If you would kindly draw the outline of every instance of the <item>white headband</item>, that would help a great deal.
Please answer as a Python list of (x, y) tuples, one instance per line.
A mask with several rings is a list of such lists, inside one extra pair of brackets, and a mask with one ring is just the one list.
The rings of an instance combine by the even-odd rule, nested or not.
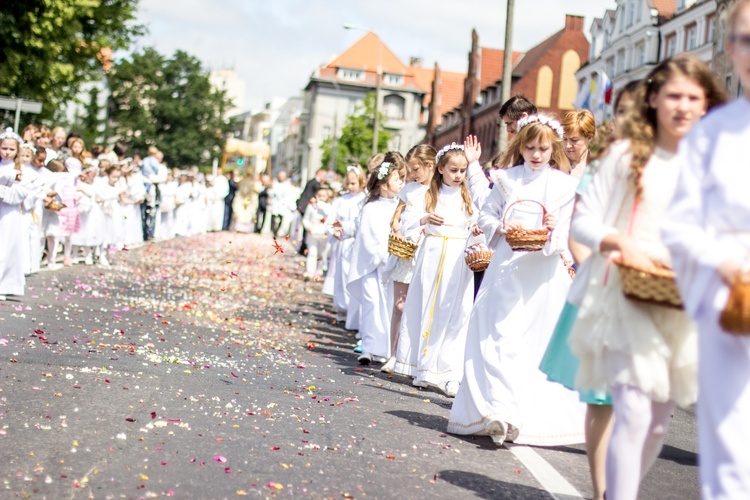
[(443, 148), (436, 154), (435, 163), (437, 164), (440, 160), (443, 155), (449, 151), (454, 150), (464, 150), (464, 146), (463, 145), (452, 142), (452, 143), (448, 145)]

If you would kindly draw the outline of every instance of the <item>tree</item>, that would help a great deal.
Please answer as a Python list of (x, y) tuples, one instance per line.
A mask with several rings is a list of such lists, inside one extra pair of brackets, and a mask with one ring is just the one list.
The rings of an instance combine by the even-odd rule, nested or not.
[(93, 85), (88, 93), (88, 101), (84, 107), (85, 115), (77, 117), (74, 129), (80, 133), (87, 146), (97, 143), (103, 132), (102, 127), (106, 123), (100, 117), (102, 108), (99, 103), (100, 93), (99, 86)]
[(52, 118), (58, 110), (60, 104), (74, 99), (82, 83), (101, 78), (103, 66), (108, 66), (112, 51), (128, 48), (134, 38), (143, 33), (143, 27), (135, 23), (138, 0), (14, 0), (0, 2), (0, 39), (3, 45), (0, 55), (0, 95), (8, 95), (43, 102), (42, 120)]
[[(353, 114), (347, 117), (347, 121), (342, 129), (340, 137), (330, 137), (322, 142), (322, 148), (321, 168), (330, 168), (334, 154), (336, 158), (335, 170), (341, 174), (345, 174), (347, 166), (353, 164), (366, 165), (372, 154), (372, 147), (374, 123), (375, 93), (370, 93), (365, 97), (363, 105), (356, 107)], [(380, 125), (378, 134), (378, 151), (383, 152), (387, 151), (391, 133)], [(381, 113), (379, 120), (381, 125), (384, 121)]]
[(198, 165), (221, 153), (224, 134), (229, 128), (222, 115), (232, 106), (225, 92), (214, 90), (199, 60), (183, 51), (176, 51), (171, 58), (165, 57), (152, 48), (145, 48), (142, 52), (132, 54), (131, 58), (118, 61), (108, 76), (108, 81), (111, 92), (110, 107), (110, 126), (119, 139), (131, 145), (137, 153), (144, 154), (149, 146), (154, 145), (162, 151), (167, 162), (176, 166)]

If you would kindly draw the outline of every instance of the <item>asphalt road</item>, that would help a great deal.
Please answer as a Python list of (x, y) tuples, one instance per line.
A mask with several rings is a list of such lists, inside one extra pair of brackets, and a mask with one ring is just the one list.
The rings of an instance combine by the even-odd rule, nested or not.
[[(489, 438), (445, 435), (451, 400), (437, 393), (412, 387), (404, 378), (357, 366), (353, 335), (336, 324), (329, 298), (320, 294), (321, 283), (302, 282), (302, 259), (287, 248), (286, 254), (275, 253), (271, 239), (248, 235), (220, 233), (144, 246), (114, 255), (111, 269), (80, 266), (30, 276), (26, 297), (0, 303), (0, 498), (220, 498), (300, 496), (314, 498), (553, 498), (574, 498), (591, 496), (586, 458), (582, 446), (549, 449), (518, 447), (496, 449)], [(694, 412), (676, 411), (662, 456), (644, 481), (641, 499), (698, 499)], [(549, 465), (568, 487), (550, 479)]]

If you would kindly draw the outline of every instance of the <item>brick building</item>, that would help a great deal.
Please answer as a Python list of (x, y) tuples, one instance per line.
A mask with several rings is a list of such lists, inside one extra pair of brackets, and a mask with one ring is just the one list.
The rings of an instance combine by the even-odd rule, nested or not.
[[(523, 95), (535, 102), (540, 111), (558, 114), (573, 109), (578, 87), (575, 73), (587, 61), (589, 53), (589, 43), (583, 32), (584, 17), (567, 15), (564, 28), (523, 54), (513, 53), (512, 95)], [(428, 126), (426, 140), (438, 149), (451, 142), (462, 142), (466, 135), (477, 135), (483, 147), (481, 162), (486, 161), (497, 153), (497, 135), (500, 118), (503, 50), (479, 48), (476, 33), (472, 33), (472, 48), (469, 58), (469, 66), (464, 89), (464, 98), (461, 105), (444, 114), (432, 134)]]

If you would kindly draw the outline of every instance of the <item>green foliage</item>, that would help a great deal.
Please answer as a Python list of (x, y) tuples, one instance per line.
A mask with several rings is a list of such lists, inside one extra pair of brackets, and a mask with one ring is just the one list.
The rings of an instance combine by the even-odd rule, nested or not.
[(84, 115), (78, 118), (74, 128), (81, 134), (88, 148), (101, 141), (97, 140), (102, 136), (104, 121), (99, 118), (100, 113), (102, 109), (99, 103), (100, 90), (97, 86), (93, 86), (89, 92), (89, 97), (84, 109)]
[(100, 78), (102, 74), (102, 64), (99, 59), (103, 49), (114, 51), (128, 48), (133, 39), (143, 33), (143, 27), (132, 22), (136, 19), (138, 0), (7, 0), (0, 3), (0, 38), (2, 45), (0, 52), (0, 95), (8, 95), (43, 102), (42, 119), (49, 121), (59, 109), (59, 104), (73, 100), (82, 83)]
[[(340, 174), (345, 174), (347, 165), (356, 164), (365, 166), (372, 155), (372, 147), (374, 124), (375, 100), (375, 94), (371, 93), (366, 96), (363, 106), (355, 108), (354, 113), (348, 117), (336, 144), (334, 137), (330, 137), (324, 141), (321, 146), (322, 151), (321, 168), (330, 168), (335, 153), (336, 159), (336, 171)], [(388, 151), (388, 145), (392, 134), (381, 125), (385, 121), (380, 113), (379, 121), (378, 144), (378, 151), (383, 152)]]
[(112, 132), (122, 141), (131, 145), (135, 151), (143, 155), (151, 144), (163, 151), (166, 162), (174, 166), (187, 166), (205, 163), (213, 156), (218, 156), (223, 146), (223, 134), (230, 128), (223, 118), (223, 113), (232, 106), (224, 91), (218, 92), (212, 89), (207, 73), (202, 68), (199, 60), (183, 51), (176, 51), (171, 58), (165, 57), (152, 48), (145, 48), (142, 52), (133, 54), (130, 59), (118, 61), (107, 79), (112, 93), (110, 105), (110, 122), (113, 128)]

